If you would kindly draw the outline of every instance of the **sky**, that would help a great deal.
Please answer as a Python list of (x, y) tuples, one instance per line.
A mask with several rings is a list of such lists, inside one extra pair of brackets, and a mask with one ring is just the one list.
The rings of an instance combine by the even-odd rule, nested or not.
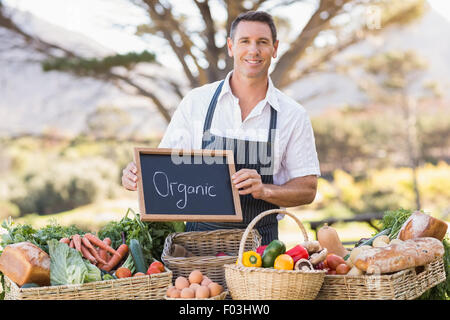
[[(164, 45), (164, 41), (154, 37), (148, 42), (133, 34), (136, 26), (148, 22), (148, 16), (143, 9), (130, 4), (130, 0), (38, 0), (2, 0), (5, 4), (30, 13), (44, 20), (69, 30), (85, 34), (103, 46), (119, 53), (148, 50), (156, 53), (160, 62), (166, 65), (173, 65), (176, 59), (170, 49)], [(315, 8), (315, 0), (308, 0), (294, 5), (300, 10), (296, 10), (291, 7), (287, 10), (278, 12), (285, 16), (306, 23)], [(431, 7), (450, 21), (450, 0), (428, 0)], [(194, 13), (195, 8), (189, 5), (191, 1), (181, 0), (172, 0), (175, 9), (186, 14)], [(226, 14), (217, 1), (211, 1), (213, 18), (223, 20)], [(280, 45), (279, 52), (283, 52), (284, 48)], [(301, 23), (297, 23), (296, 27), (301, 27)]]
[[(166, 66), (172, 66), (180, 64), (169, 47), (165, 46), (165, 41), (153, 36), (150, 41), (144, 41), (134, 34), (135, 26), (149, 22), (149, 17), (143, 9), (130, 4), (130, 0), (68, 0), (64, 1), (58, 0), (2, 0), (7, 5), (28, 12), (46, 21), (69, 30), (85, 34), (103, 46), (122, 54), (131, 51), (138, 51), (148, 50), (156, 53), (159, 61)], [(295, 6), (302, 7), (301, 10), (296, 10), (296, 18), (306, 23), (315, 6), (315, 0), (308, 0)], [(171, 0), (171, 2), (178, 11), (187, 14), (194, 13), (196, 9), (191, 1), (181, 0)], [(211, 11), (215, 20), (225, 20), (226, 13), (220, 4), (220, 0), (211, 0)], [(227, 35), (223, 34), (218, 36), (225, 41)], [(280, 53), (284, 48), (280, 47)]]

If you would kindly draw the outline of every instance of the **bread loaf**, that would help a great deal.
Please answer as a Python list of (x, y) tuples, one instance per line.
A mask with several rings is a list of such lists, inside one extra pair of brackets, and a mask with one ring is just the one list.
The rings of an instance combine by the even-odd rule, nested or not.
[(35, 283), (42, 286), (46, 286), (50, 285), (50, 258), (48, 254), (37, 246), (29, 242), (22, 242), (6, 246), (0, 258), (0, 271), (19, 286), (21, 286), (26, 283)]
[(426, 238), (421, 238), (406, 240), (401, 243), (397, 242), (384, 247), (372, 248), (361, 252), (354, 261), (354, 265), (359, 269), (364, 271), (369, 274), (390, 273), (418, 266), (422, 266), (431, 262), (437, 258), (444, 256), (444, 247), (441, 241), (431, 237), (424, 237)]
[(445, 236), (448, 227), (447, 223), (441, 220), (437, 219), (419, 211), (413, 213), (403, 225), (400, 230), (398, 237), (401, 240), (405, 240), (423, 237), (433, 237), (441, 241), (442, 241)]

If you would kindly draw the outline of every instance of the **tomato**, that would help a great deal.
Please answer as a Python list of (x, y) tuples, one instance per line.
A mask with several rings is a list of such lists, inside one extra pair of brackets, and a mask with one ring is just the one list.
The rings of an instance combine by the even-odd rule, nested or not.
[(163, 263), (162, 263), (159, 261), (154, 261), (154, 262), (150, 264), (149, 268), (154, 267), (158, 268), (161, 272), (164, 272), (165, 270)]
[(327, 266), (333, 270), (336, 270), (337, 266), (341, 264), (345, 264), (345, 260), (341, 257), (335, 254), (329, 254), (328, 256), (327, 254), (326, 262)]
[(121, 267), (116, 270), (115, 274), (117, 278), (125, 278), (130, 277), (132, 276), (132, 272), (128, 268), (124, 267)]
[(145, 276), (145, 274), (141, 272), (138, 272), (134, 274), (133, 277)]
[(345, 263), (343, 264), (339, 264), (336, 268), (336, 274), (343, 275), (347, 274), (350, 270), (351, 268)]
[(154, 266), (152, 268), (150, 265), (149, 269), (148, 269), (146, 274), (148, 275), (157, 273), (161, 273), (161, 270), (158, 268)]

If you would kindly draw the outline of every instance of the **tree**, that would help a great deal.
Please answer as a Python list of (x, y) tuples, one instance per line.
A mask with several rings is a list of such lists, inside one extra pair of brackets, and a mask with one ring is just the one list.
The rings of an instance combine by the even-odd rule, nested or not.
[(366, 72), (364, 76), (365, 81), (358, 81), (361, 89), (366, 92), (372, 101), (383, 105), (399, 114), (402, 121), (402, 125), (399, 129), (399, 134), (404, 144), (404, 152), (407, 156), (407, 165), (411, 168), (412, 174), (412, 182), (417, 209), (421, 209), (421, 198), (419, 190), (419, 183), (417, 177), (417, 169), (419, 165), (421, 157), (420, 152), (421, 149), (418, 131), (418, 115), (417, 106), (419, 98), (429, 89), (426, 83), (421, 86), (420, 83), (427, 67), (427, 61), (412, 50), (405, 51), (390, 51), (375, 54), (369, 57), (358, 57), (351, 59), (350, 65), (361, 64)]
[[(315, 9), (305, 27), (297, 27), (281, 16), (274, 15), (280, 34), (284, 34), (288, 47), (280, 56), (271, 74), (272, 80), (277, 87), (284, 88), (311, 73), (322, 70), (338, 53), (365, 38), (366, 34), (382, 32), (392, 25), (408, 22), (421, 14), (425, 5), (425, 0), (395, 0), (391, 1), (369, 0), (317, 0)], [(300, 1), (284, 0), (225, 0), (221, 1), (205, 0), (193, 0), (189, 2), (197, 11), (196, 16), (188, 16), (176, 10), (175, 1), (163, 0), (130, 0), (130, 4), (138, 6), (148, 14), (149, 22), (138, 27), (136, 34), (144, 38), (149, 34), (164, 39), (179, 61), (188, 82), (187, 89), (224, 78), (225, 74), (232, 68), (232, 61), (226, 53), (225, 41), (218, 40), (218, 36), (227, 34), (233, 20), (242, 12), (250, 10), (262, 10), (273, 12), (280, 8), (293, 6)], [(57, 70), (70, 72), (78, 76), (88, 76), (111, 82), (124, 90), (133, 89), (136, 94), (149, 98), (166, 121), (170, 121), (171, 115), (176, 106), (167, 102), (153, 90), (148, 89), (142, 82), (149, 81), (161, 87), (168, 88), (181, 99), (183, 95), (183, 85), (166, 74), (151, 74), (139, 72), (136, 67), (139, 62), (155, 62), (150, 53), (136, 54), (126, 57), (121, 56), (92, 58), (79, 56), (71, 49), (49, 43), (25, 31), (8, 16), (4, 6), (0, 6), (0, 26), (13, 32), (24, 39), (38, 51), (47, 55), (48, 59), (45, 63), (45, 70)], [(223, 21), (214, 19), (213, 9), (218, 6), (225, 10), (227, 16)], [(117, 61), (127, 60), (127, 65), (111, 64), (106, 68), (95, 68), (94, 64), (105, 66), (106, 59)], [(202, 27), (197, 29), (190, 27), (195, 19), (201, 21)], [(318, 39), (333, 39), (325, 44)], [(289, 36), (289, 31), (295, 30), (295, 36)]]

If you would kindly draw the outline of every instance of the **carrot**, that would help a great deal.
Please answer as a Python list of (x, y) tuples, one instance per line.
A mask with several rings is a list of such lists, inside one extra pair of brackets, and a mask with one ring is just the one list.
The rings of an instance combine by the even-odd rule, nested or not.
[(90, 252), (87, 247), (86, 247), (83, 245), (81, 245), (81, 252), (84, 258), (85, 258), (91, 262), (92, 264), (96, 265), (97, 263), (96, 259), (95, 258)]
[[(99, 248), (99, 256), (104, 260), (107, 262), (109, 261), (110, 257), (106, 249)], [(111, 239), (109, 238), (104, 238), (103, 241), (106, 245), (110, 246), (111, 244)]]
[(90, 252), (95, 259), (99, 262), (103, 264), (106, 264), (107, 262), (101, 258), (96, 250), (92, 245), (89, 240), (85, 237), (83, 235), (82, 239), (82, 243)]
[(69, 247), (71, 248), (75, 248), (74, 242), (72, 238), (70, 241)]
[(104, 267), (103, 270), (110, 272), (115, 266), (117, 266), (120, 261), (128, 254), (128, 246), (125, 244), (123, 244), (119, 246), (120, 247), (116, 250), (116, 254), (113, 255), (109, 261)]
[(104, 269), (104, 267), (108, 262), (110, 258), (111, 255), (105, 250), (100, 248), (97, 248), (97, 250), (99, 255), (105, 262), (104, 264), (100, 262), (97, 265), (98, 268), (103, 269)]
[(75, 234), (72, 236), (72, 240), (73, 238), (75, 248), (82, 253), (81, 248), (82, 244), (81, 243), (81, 236), (79, 234)]
[(65, 237), (63, 239), (62, 237), (59, 241), (59, 242), (68, 244), (69, 246), (70, 244), (70, 239)]
[(112, 241), (111, 240), (109, 237), (107, 237), (103, 239), (103, 241), (106, 245), (111, 246)]
[(102, 269), (104, 268), (105, 264), (109, 262), (108, 261), (107, 259), (103, 259), (103, 258), (100, 253), (100, 251), (103, 249), (97, 248), (96, 249), (97, 253), (106, 263), (104, 263), (98, 262), (97, 264), (97, 268)]
[(84, 236), (89, 240), (91, 244), (95, 245), (98, 247), (106, 250), (112, 254), (116, 254), (116, 250), (114, 250), (111, 246), (104, 243), (104, 242), (94, 235), (90, 233), (86, 233)]

